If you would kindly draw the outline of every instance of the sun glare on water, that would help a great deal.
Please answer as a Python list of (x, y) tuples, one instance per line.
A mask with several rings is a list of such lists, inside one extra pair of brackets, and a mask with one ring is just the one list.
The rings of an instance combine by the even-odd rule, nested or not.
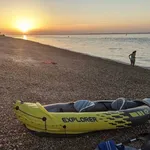
[(26, 40), (27, 40), (27, 36), (25, 35), (23, 35), (23, 39)]
[(21, 32), (26, 33), (33, 28), (32, 22), (28, 20), (18, 20), (16, 23), (17, 28), (21, 31)]

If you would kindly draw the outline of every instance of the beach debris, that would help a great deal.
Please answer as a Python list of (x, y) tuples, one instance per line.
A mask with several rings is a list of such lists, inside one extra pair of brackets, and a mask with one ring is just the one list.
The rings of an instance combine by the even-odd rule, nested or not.
[(57, 64), (57, 63), (53, 61), (48, 60), (43, 62), (45, 64), (55, 64), (53, 65)]
[(144, 134), (139, 134), (137, 137), (133, 138), (127, 140), (122, 142), (122, 143), (115, 144), (115, 141), (111, 140), (104, 141), (99, 143), (96, 148), (95, 150), (140, 150), (133, 147), (123, 145), (126, 144), (141, 140), (142, 141), (145, 143), (142, 145), (142, 150), (149, 150), (146, 148), (150, 148), (150, 134), (148, 133), (142, 133)]
[(94, 150), (116, 150), (116, 146), (114, 141), (112, 140), (107, 140), (109, 141), (99, 143), (96, 149)]
[(109, 141), (99, 143), (95, 150), (139, 150), (133, 147), (126, 146), (122, 145), (116, 145), (114, 141), (112, 140), (107, 140)]

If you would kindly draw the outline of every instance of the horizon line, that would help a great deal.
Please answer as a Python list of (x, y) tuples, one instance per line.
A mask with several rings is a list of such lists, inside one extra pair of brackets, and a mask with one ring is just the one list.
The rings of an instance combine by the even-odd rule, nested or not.
[(87, 32), (83, 33), (39, 33), (35, 34), (37, 33), (31, 34), (33, 33), (29, 34), (31, 33), (21, 33), (13, 34), (15, 33), (9, 34), (7, 34), (0, 32), (0, 35), (4, 35), (2, 34), (9, 35), (97, 35), (95, 34), (99, 35), (103, 35), (108, 34), (106, 35), (113, 34), (150, 34), (150, 30), (149, 32), (106, 32), (102, 33), (100, 32), (94, 33), (96, 32), (85, 33)]

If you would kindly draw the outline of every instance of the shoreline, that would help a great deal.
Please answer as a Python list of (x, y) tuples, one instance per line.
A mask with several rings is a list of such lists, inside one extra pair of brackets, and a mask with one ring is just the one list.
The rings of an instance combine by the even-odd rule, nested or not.
[[(8, 37), (0, 37), (0, 91), (1, 97), (0, 104), (0, 119), (2, 120), (0, 126), (0, 149), (4, 150), (11, 149), (15, 150), (16, 149), (24, 150), (28, 149), (49, 150), (84, 150), (82, 149), (91, 150), (96, 148), (97, 144), (104, 140), (112, 139), (119, 143), (131, 137), (134, 137), (139, 134), (150, 131), (149, 123), (141, 126), (131, 128), (105, 131), (101, 131), (71, 138), (63, 138), (43, 137), (43, 138), (33, 135), (27, 130), (24, 127), (17, 119), (13, 111), (13, 104), (16, 100), (20, 100), (28, 102), (38, 102), (44, 105), (52, 103), (75, 101), (81, 99), (98, 100), (117, 99), (118, 97), (122, 97), (136, 99), (143, 99), (150, 96), (150, 70), (135, 66), (134, 67), (109, 60), (105, 60), (100, 58), (82, 54), (83, 53), (74, 52), (35, 42), (19, 39)], [(138, 148), (140, 146), (136, 142), (134, 146)], [(51, 64), (52, 61), (57, 64)]]
[[(28, 41), (41, 44), (44, 45), (56, 48), (61, 49), (65, 51), (74, 52), (74, 53), (86, 55), (91, 57), (98, 58), (108, 61), (111, 61), (126, 65), (130, 66), (130, 63), (124, 62), (117, 60), (107, 58), (103, 57), (101, 57), (94, 55), (86, 53), (76, 52), (78, 51), (72, 51), (72, 50), (59, 47), (48, 44), (45, 44), (40, 42), (29, 40), (28, 39), (25, 41)], [(135, 64), (136, 67), (138, 67), (150, 70), (150, 67), (140, 66), (139, 66)], [(25, 40), (21, 38), (9, 37), (11, 38), (20, 39), (21, 40)], [(137, 34), (139, 33), (134, 33)], [(150, 34), (150, 33), (146, 33), (149, 34)], [(121, 34), (123, 34), (122, 32)]]

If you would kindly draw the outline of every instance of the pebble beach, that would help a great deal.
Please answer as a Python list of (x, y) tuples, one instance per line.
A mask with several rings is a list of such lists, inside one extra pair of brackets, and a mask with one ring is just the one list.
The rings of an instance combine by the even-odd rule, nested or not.
[[(43, 105), (54, 103), (75, 101), (80, 99), (97, 100), (117, 99), (119, 97), (123, 97), (133, 99), (143, 99), (150, 96), (150, 70), (142, 68), (137, 66), (133, 67), (129, 65), (123, 64), (117, 62), (74, 52), (26, 40), (0, 36), (0, 149), (3, 150), (94, 150), (99, 142), (109, 139), (113, 139), (118, 143), (129, 138), (138, 135), (139, 133), (150, 132), (148, 123), (141, 126), (137, 126), (132, 128), (104, 131), (71, 137), (40, 137), (32, 134), (17, 120), (13, 110), (13, 105), (17, 99), (28, 102), (39, 102)], [(141, 146), (141, 142), (135, 142), (134, 146), (138, 148)]]

